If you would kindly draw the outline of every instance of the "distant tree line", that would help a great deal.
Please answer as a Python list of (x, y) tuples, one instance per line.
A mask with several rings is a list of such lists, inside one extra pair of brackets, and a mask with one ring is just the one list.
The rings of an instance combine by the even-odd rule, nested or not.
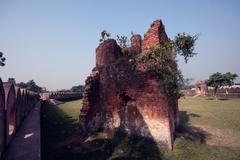
[(42, 91), (42, 87), (38, 86), (35, 82), (34, 80), (29, 80), (29, 81), (25, 83), (23, 82), (18, 83), (17, 86), (20, 86), (18, 87), (22, 88), (35, 92), (41, 92)]
[(84, 88), (84, 86), (82, 85), (76, 85), (78, 86), (74, 86), (69, 90), (72, 92), (83, 92)]
[(82, 85), (76, 85), (78, 86), (74, 86), (69, 89), (63, 89), (57, 91), (61, 92), (83, 92), (84, 90), (84, 86)]

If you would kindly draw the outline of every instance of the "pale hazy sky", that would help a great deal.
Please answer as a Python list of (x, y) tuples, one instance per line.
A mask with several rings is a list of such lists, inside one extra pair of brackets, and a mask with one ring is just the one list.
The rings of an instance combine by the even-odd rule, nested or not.
[(196, 49), (199, 54), (197, 57), (191, 59), (186, 65), (180, 57), (179, 61), (179, 65), (185, 77), (197, 79), (207, 79), (209, 75), (215, 72), (234, 72), (240, 75), (240, 0), (180, 0), (115, 0), (85, 0), (87, 1), (76, 0), (0, 0), (0, 49), (5, 55), (7, 59), (6, 66), (0, 69), (0, 76), (5, 81), (10, 77), (16, 78), (17, 82), (33, 79), (41, 86), (44, 86), (51, 90), (62, 89), (67, 89), (74, 85), (83, 84), (86, 78), (90, 73), (95, 64), (95, 48), (97, 48), (100, 32), (104, 29), (112, 33), (114, 39), (117, 34), (130, 36), (131, 31), (143, 35), (148, 29), (153, 20), (162, 19), (167, 33), (170, 38), (180, 32), (195, 33), (200, 34)]

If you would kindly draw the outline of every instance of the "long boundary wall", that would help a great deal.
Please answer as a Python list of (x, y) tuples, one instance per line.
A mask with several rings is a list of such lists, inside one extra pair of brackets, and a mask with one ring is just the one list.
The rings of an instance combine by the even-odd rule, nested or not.
[(23, 89), (22, 89), (11, 83), (5, 82), (4, 84), (0, 78), (0, 159), (6, 150), (23, 121), (32, 109), (37, 103), (40, 99), (39, 94)]

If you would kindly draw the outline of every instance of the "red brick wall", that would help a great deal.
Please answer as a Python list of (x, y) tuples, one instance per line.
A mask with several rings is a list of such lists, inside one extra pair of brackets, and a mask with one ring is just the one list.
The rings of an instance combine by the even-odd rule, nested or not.
[(103, 43), (99, 45), (96, 49), (96, 66), (105, 66), (115, 62), (121, 55), (121, 49), (117, 44), (115, 40), (111, 39), (110, 39), (108, 40), (107, 40)]
[(147, 51), (148, 49), (157, 45), (159, 45), (163, 42), (168, 40), (168, 38), (165, 32), (165, 28), (161, 20), (157, 20), (155, 21), (151, 24), (150, 28), (144, 35), (144, 37), (142, 45), (142, 51), (143, 53)]

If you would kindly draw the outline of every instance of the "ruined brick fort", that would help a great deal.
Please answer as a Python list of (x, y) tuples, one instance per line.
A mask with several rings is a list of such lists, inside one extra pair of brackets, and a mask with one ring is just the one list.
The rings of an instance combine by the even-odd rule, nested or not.
[[(103, 131), (118, 131), (126, 133), (130, 135), (135, 135), (154, 140), (157, 143), (171, 149), (173, 144), (175, 129), (178, 125), (179, 117), (178, 105), (176, 97), (171, 97), (171, 102), (169, 99), (164, 93), (163, 88), (163, 84), (152, 77), (150, 73), (142, 68), (141, 64), (136, 64), (134, 63), (122, 53), (121, 49), (114, 39), (108, 39), (99, 45), (96, 49), (96, 66), (92, 71), (91, 75), (85, 80), (85, 89), (83, 97), (83, 106), (80, 115), (80, 130), (83, 135), (87, 135), (94, 132)], [(144, 35), (143, 40), (140, 35), (135, 34), (131, 38), (130, 54), (145, 54), (151, 47), (158, 46), (169, 40), (165, 31), (164, 25), (160, 20), (156, 20), (151, 25), (148, 31)]]

